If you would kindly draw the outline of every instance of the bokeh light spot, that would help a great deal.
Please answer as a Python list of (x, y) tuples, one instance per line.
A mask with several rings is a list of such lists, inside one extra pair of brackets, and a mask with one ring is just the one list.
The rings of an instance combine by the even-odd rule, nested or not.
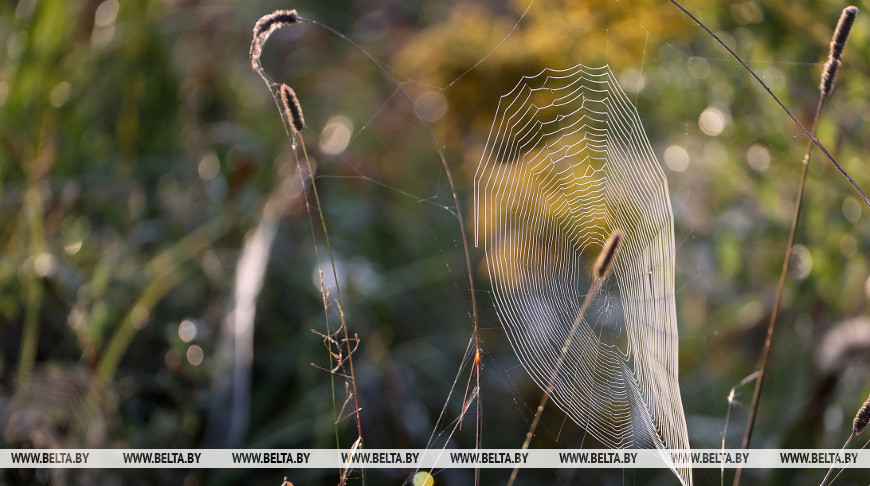
[(414, 101), (416, 106), (427, 121), (432, 122), (439, 120), (446, 114), (448, 106), (444, 95), (439, 91), (434, 91), (425, 92), (417, 96)]
[(672, 170), (678, 172), (684, 172), (689, 166), (690, 160), (688, 152), (683, 147), (676, 145), (671, 145), (666, 150), (664, 154), (665, 164)]
[(195, 339), (197, 332), (196, 325), (192, 321), (185, 319), (179, 324), (178, 329), (178, 334), (180, 339), (186, 343), (190, 342)]
[(434, 486), (434, 478), (429, 472), (421, 471), (415, 474), (412, 482), (413, 486)]
[(198, 366), (202, 363), (204, 355), (203, 351), (201, 347), (197, 345), (193, 345), (188, 348), (187, 353), (187, 359), (190, 364), (194, 366)]
[(710, 136), (717, 136), (722, 133), (730, 121), (730, 116), (724, 108), (718, 105), (712, 105), (703, 111), (699, 118), (699, 126), (702, 132)]
[(748, 165), (759, 173), (766, 171), (770, 165), (770, 156), (768, 150), (763, 146), (756, 144), (748, 148), (746, 156)]
[(320, 149), (324, 154), (331, 155), (337, 155), (343, 152), (347, 147), (350, 141), (353, 128), (353, 125), (350, 119), (344, 116), (339, 115), (331, 118), (321, 132)]

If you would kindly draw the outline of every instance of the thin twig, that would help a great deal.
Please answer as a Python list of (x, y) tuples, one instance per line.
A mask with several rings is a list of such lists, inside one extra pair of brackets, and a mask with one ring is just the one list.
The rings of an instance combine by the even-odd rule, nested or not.
[[(725, 446), (729, 421), (731, 412), (732, 409), (737, 388), (741, 387), (746, 384), (754, 380), (758, 377), (758, 372), (755, 371), (744, 379), (738, 384), (731, 388), (728, 397), (728, 405), (722, 434), (721, 447), (722, 457), (725, 457)], [(720, 484), (724, 485), (724, 462), (720, 469)]]
[[(833, 484), (834, 481), (842, 474), (846, 467), (842, 467), (837, 474), (831, 481), (829, 484)], [(859, 450), (859, 452), (864, 449), (870, 444), (870, 440), (869, 440), (864, 443), (864, 444)]]
[[(834, 461), (819, 486), (824, 486), (838, 463)], [(854, 430), (849, 436), (844, 444), (840, 450), (840, 453), (842, 453), (851, 441), (855, 435)]]
[[(358, 435), (355, 447), (362, 447), (363, 443), (363, 438), (360, 414), (360, 409), (358, 397), (353, 358), (353, 354), (350, 348), (350, 340), (348, 327), (345, 318), (339, 285), (334, 256), (329, 238), (324, 213), (323, 215), (322, 206), (316, 186), (313, 180), (314, 175), (312, 166), (303, 139), (299, 137), (300, 144), (308, 170), (308, 176), (311, 180), (311, 186), (324, 235), (324, 239), (329, 256), (335, 282), (337, 303), (340, 315), (340, 325), (343, 331), (344, 336), (344, 340), (348, 349), (347, 361), (350, 374), (353, 397), (355, 410), (354, 411)], [(347, 477), (347, 469), (342, 475), (340, 485), (344, 485)]]
[[(854, 418), (852, 424), (853, 424), (851, 432), (840, 451), (842, 453), (854, 437), (860, 435), (865, 429), (870, 421), (870, 396), (859, 409)], [(819, 486), (825, 486), (825, 485), (833, 470), (837, 466), (838, 462), (834, 462), (831, 466)], [(843, 469), (841, 468), (840, 472), (831, 480), (831, 484), (841, 474)], [(865, 443), (861, 449), (864, 449), (868, 445)]]

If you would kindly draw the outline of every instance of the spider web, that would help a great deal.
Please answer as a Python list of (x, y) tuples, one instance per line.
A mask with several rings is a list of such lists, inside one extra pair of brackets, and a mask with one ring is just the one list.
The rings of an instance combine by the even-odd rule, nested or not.
[[(457, 222), (458, 210), (475, 219), (485, 212), (484, 223), (475, 224), (475, 239), (484, 242), (489, 276), (493, 285), (492, 304), (517, 356), (537, 384), (542, 387), (550, 378), (562, 344), (589, 286), (589, 266), (612, 229), (619, 228), (630, 235), (611, 276), (597, 293), (557, 381), (552, 400), (592, 436), (609, 447), (689, 448), (676, 379), (676, 337), (673, 286), (673, 219), (664, 178), (631, 103), (609, 70), (578, 67), (562, 71), (546, 69), (536, 76), (526, 77), (498, 102), (498, 73), (493, 73), (493, 92), (479, 98), (478, 110), (497, 102), (496, 123), (503, 122), (498, 133), (495, 123), (485, 150), (492, 158), (477, 171), (473, 207), (455, 208), (443, 175), (434, 160), (413, 164), (417, 175), (412, 181), (392, 179), (393, 174), (360, 162), (371, 147), (379, 147), (383, 121), (401, 118), (407, 124), (393, 129), (410, 137), (389, 150), (408, 145), (425, 152), (430, 142), (416, 135), (416, 120), (395, 91), (365, 116), (355, 116), (359, 129), (347, 118), (333, 117), (315, 132), (305, 131), (319, 149), (317, 182), (323, 187), (354, 186), (423, 216), (452, 281), (454, 298), (466, 302), (468, 289), (461, 286), (463, 267), (450, 254), (461, 249), (456, 231), (434, 230)], [(520, 396), (516, 382), (525, 378), (497, 365), (489, 351), (502, 329), (494, 317), (482, 319), (483, 361), (483, 389), (463, 391), (473, 371), (474, 343), (467, 340), (467, 322), (441, 327), (449, 332), (439, 342), (469, 343), (458, 355), (439, 357), (460, 362), (445, 400), (443, 388), (423, 393), (441, 395), (443, 406), (426, 445), (434, 451), (464, 443), (462, 424), (472, 422), (471, 403), (483, 398), (485, 416), (496, 416), (505, 405), (489, 401), (488, 390), (509, 388), (519, 409), (531, 410)], [(464, 90), (463, 84), (505, 62), (499, 58), (535, 24), (546, 2), (529, 2), (513, 25), (504, 26), (504, 38), (456, 76), (440, 81), (424, 73), (404, 76), (405, 62), (387, 65), (432, 123), (440, 142), (454, 140), (453, 127), (440, 125), (430, 105), (432, 98), (444, 102)], [(634, 93), (640, 90), (649, 32), (629, 15), (629, 24), (615, 23), (617, 30), (640, 32), (633, 47), (642, 47), (640, 64), (622, 70), (635, 78)], [(626, 46), (609, 46), (610, 28), (580, 27), (604, 44), (602, 59)], [(338, 249), (339, 279), (323, 283), (328, 293), (337, 285), (353, 284), (354, 277)], [(352, 135), (338, 151), (329, 147), (335, 137), (330, 127), (344, 125)], [(501, 245), (494, 259), (488, 242), (506, 239), (520, 245)], [(531, 154), (526, 164), (507, 163), (521, 153)], [(511, 211), (527, 203), (525, 216), (513, 219)], [(481, 188), (498, 194), (481, 203)], [(690, 472), (678, 471), (682, 482), (691, 482)], [(550, 175), (540, 173), (545, 158), (550, 165)], [(449, 482), (457, 471), (438, 471)], [(304, 100), (307, 120), (317, 120)], [(645, 301), (631, 301), (638, 293), (646, 291)], [(497, 436), (484, 426), (484, 439)], [(383, 159), (414, 160), (392, 154)], [(324, 271), (325, 256), (320, 254), (318, 267)], [(583, 169), (571, 161), (587, 159)], [(326, 198), (327, 215), (335, 201)], [(530, 102), (542, 108), (532, 113)], [(475, 268), (479, 292), (481, 275)], [(353, 311), (346, 309), (354, 326)], [(331, 218), (342, 219), (334, 209)], [(548, 358), (535, 362), (536, 354)]]
[[(595, 438), (613, 448), (688, 449), (688, 439), (677, 377), (677, 328), (674, 295), (674, 258), (673, 219), (666, 179), (653, 153), (636, 112), (607, 66), (593, 69), (580, 65), (564, 70), (548, 69), (523, 79), (500, 100), (490, 135), (474, 181), (475, 243), (483, 244), (499, 318), (521, 363), (543, 391), (553, 380), (552, 400)], [(592, 282), (590, 266), (611, 232), (618, 228), (624, 236), (608, 287), (596, 291), (587, 314), (581, 316), (581, 305)], [(691, 484), (691, 470), (679, 470), (681, 482)], [(576, 339), (568, 338), (576, 319), (580, 324)], [(566, 341), (571, 343), (564, 352), (567, 366), (558, 368)]]

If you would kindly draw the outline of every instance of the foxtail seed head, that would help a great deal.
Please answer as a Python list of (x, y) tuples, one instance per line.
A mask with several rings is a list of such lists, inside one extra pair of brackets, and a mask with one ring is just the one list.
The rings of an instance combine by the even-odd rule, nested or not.
[(611, 269), (613, 260), (618, 252), (623, 236), (621, 229), (615, 229), (611, 234), (605, 243), (597, 259), (593, 268), (593, 276), (597, 279), (602, 279), (607, 276)]
[(825, 65), (820, 85), (820, 89), (822, 97), (828, 97), (831, 93), (834, 87), (838, 70), (842, 60), (842, 54), (851, 29), (856, 17), (858, 10), (856, 6), (849, 6), (843, 10), (831, 41), (828, 61)]
[(263, 45), (271, 34), (273, 32), (283, 26), (299, 22), (300, 19), (296, 10), (278, 10), (260, 18), (255, 25), (253, 29), (253, 38), (250, 50), (250, 58), (252, 66), (256, 71)]
[(858, 411), (853, 421), (853, 433), (856, 435), (860, 434), (866, 427), (870, 421), (870, 397), (869, 397)]
[(292, 88), (285, 84), (281, 84), (279, 91), (285, 117), (289, 121), (296, 132), (301, 132), (305, 124), (301, 106), (295, 93)]

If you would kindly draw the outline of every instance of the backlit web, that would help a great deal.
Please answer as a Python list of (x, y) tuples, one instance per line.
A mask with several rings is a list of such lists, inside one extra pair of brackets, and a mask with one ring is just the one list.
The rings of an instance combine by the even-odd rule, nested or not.
[[(499, 318), (521, 363), (542, 390), (554, 379), (552, 400), (576, 422), (605, 445), (618, 448), (689, 448), (677, 376), (677, 331), (674, 296), (674, 252), (673, 221), (666, 179), (651, 149), (638, 116), (608, 67), (592, 68), (580, 65), (564, 70), (547, 69), (521, 80), (510, 92), (502, 96), (474, 182), (475, 242), (483, 246)], [(618, 228), (625, 234), (610, 277), (594, 296), (567, 351), (564, 365), (558, 369), (561, 352), (592, 281), (591, 266), (611, 232)], [(683, 482), (691, 483), (689, 470), (678, 471)]]

